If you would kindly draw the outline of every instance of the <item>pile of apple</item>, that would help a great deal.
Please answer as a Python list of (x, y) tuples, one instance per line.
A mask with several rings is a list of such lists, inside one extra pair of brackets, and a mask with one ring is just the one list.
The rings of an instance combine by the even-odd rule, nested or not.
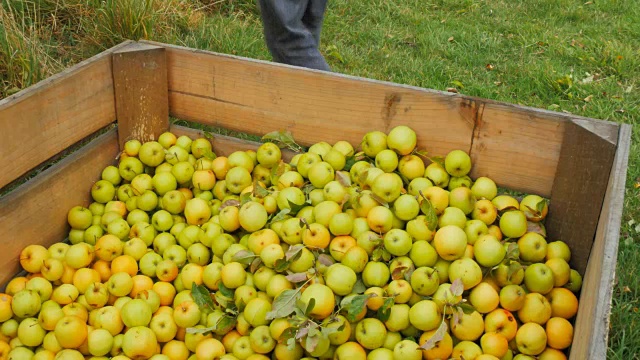
[[(69, 241), (49, 246), (29, 245), (21, 252), (20, 263), (28, 275), (13, 278), (0, 298), (0, 359), (129, 359), (180, 360), (245, 359), (468, 359), (565, 359), (573, 337), (573, 319), (577, 312), (582, 277), (569, 266), (570, 250), (563, 241), (547, 239), (544, 225), (549, 203), (537, 194), (518, 197), (498, 193), (496, 183), (487, 177), (469, 178), (472, 163), (468, 153), (455, 149), (442, 158), (430, 158), (416, 148), (416, 134), (410, 127), (398, 126), (387, 132), (367, 132), (357, 150), (349, 142), (319, 142), (304, 150), (282, 131), (266, 135), (257, 150), (236, 151), (226, 156), (215, 156), (209, 136), (195, 139), (166, 132), (153, 142), (128, 141), (116, 164), (105, 168), (90, 190), (93, 201), (88, 207), (76, 206), (68, 211)], [(282, 146), (299, 151), (288, 161), (283, 160)]]

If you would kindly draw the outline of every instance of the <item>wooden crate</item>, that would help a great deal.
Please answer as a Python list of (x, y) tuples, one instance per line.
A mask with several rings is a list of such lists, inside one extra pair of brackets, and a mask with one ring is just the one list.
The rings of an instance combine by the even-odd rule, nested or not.
[[(387, 131), (400, 123), (413, 127), (418, 133), (419, 146), (433, 155), (444, 155), (452, 149), (468, 150), (473, 161), (472, 177), (491, 176), (500, 186), (551, 198), (547, 224), (550, 240), (561, 239), (569, 243), (573, 254), (571, 265), (585, 275), (570, 359), (601, 359), (606, 357), (610, 309), (615, 272), (631, 127), (614, 123), (454, 94), (283, 65), (151, 42), (125, 42), (14, 95), (0, 101), (0, 188), (10, 184), (48, 160), (57, 157), (72, 145), (85, 141), (85, 145), (0, 199), (0, 227), (3, 239), (0, 246), (0, 284), (4, 284), (19, 271), (18, 254), (28, 244), (48, 245), (65, 239), (68, 232), (66, 213), (71, 206), (90, 203), (89, 187), (99, 178), (101, 169), (115, 162), (120, 149), (129, 138), (153, 139), (168, 129), (180, 134), (201, 135), (197, 130), (168, 124), (168, 115), (186, 120), (258, 135), (287, 128), (303, 146), (319, 141), (347, 140), (356, 146), (368, 130)], [(228, 154), (236, 149), (256, 148), (259, 144), (217, 135), (213, 146), (217, 154)]]

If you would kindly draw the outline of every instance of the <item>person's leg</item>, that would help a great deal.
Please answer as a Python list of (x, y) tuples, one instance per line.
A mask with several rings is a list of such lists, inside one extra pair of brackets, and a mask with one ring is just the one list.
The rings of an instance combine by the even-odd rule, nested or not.
[(259, 0), (264, 33), (267, 46), (273, 57), (274, 61), (287, 64), (330, 71), (329, 67), (324, 58), (318, 49), (318, 44), (315, 37), (302, 21), (310, 2), (315, 0)]
[(320, 43), (320, 36), (327, 4), (327, 0), (310, 0), (305, 13), (302, 19), (303, 24), (307, 27), (312, 34), (318, 47)]

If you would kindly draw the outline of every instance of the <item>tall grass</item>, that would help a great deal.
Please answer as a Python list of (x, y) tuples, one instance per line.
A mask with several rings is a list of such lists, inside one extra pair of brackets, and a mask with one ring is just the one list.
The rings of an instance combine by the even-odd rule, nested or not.
[(40, 18), (37, 8), (22, 7), (19, 11), (10, 5), (0, 7), (0, 97), (12, 94), (41, 80), (54, 73), (63, 66), (49, 54), (46, 43), (47, 37), (40, 30), (37, 24)]

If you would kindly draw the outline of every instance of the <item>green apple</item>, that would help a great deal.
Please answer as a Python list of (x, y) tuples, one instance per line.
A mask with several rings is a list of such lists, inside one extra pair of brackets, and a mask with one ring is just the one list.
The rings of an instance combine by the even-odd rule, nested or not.
[(444, 162), (445, 168), (448, 173), (452, 176), (461, 177), (467, 175), (470, 171), (472, 166), (471, 159), (467, 153), (461, 150), (453, 150), (446, 155)]
[(165, 159), (165, 149), (159, 142), (155, 141), (148, 141), (141, 145), (138, 152), (138, 156), (141, 162), (145, 165), (151, 167), (156, 167), (162, 163)]
[(345, 167), (346, 163), (346, 158), (344, 154), (337, 150), (332, 148), (326, 153), (322, 157), (323, 161), (329, 163), (335, 171), (340, 171)]
[(42, 328), (37, 318), (31, 317), (26, 318), (20, 322), (17, 335), (21, 343), (25, 346), (31, 347), (35, 347), (41, 345), (43, 341), (46, 334), (46, 330)]
[(449, 196), (449, 206), (458, 208), (462, 210), (465, 215), (471, 214), (475, 207), (476, 200), (472, 193), (470, 189), (466, 187), (459, 187), (450, 191)]
[(335, 176), (335, 171), (332, 166), (328, 163), (324, 161), (319, 162), (314, 164), (309, 168), (308, 173), (308, 178), (312, 185), (316, 188), (324, 188), (325, 185), (334, 180)]
[(326, 285), (337, 295), (345, 296), (351, 293), (356, 282), (357, 278), (355, 271), (348, 267), (340, 263), (336, 263), (330, 266), (329, 266), (324, 275)]
[(406, 230), (412, 238), (414, 242), (423, 240), (427, 241), (431, 241), (435, 234), (435, 229), (433, 230), (429, 229), (429, 224), (425, 215), (417, 215), (414, 219), (410, 220), (406, 223)]
[(441, 258), (448, 261), (452, 261), (458, 259), (463, 256), (467, 246), (467, 238), (465, 232), (460, 227), (453, 225), (447, 225), (437, 230), (433, 242), (434, 247)]
[[(409, 181), (413, 181), (414, 179), (421, 178), (427, 180), (423, 177), (426, 168), (424, 162), (421, 158), (416, 155), (410, 154), (401, 157), (398, 163), (398, 170), (400, 174), (407, 178)], [(416, 193), (411, 195), (417, 195)], [(417, 181), (416, 185), (419, 183)]]
[(144, 166), (142, 162), (138, 158), (134, 157), (127, 157), (120, 160), (118, 166), (119, 171), (121, 178), (125, 180), (130, 181), (137, 175), (142, 174), (144, 170)]
[(570, 261), (571, 257), (571, 251), (567, 244), (563, 241), (557, 240), (547, 244), (547, 253), (544, 260), (548, 260), (554, 258), (560, 258), (568, 262)]
[(264, 206), (260, 203), (252, 201), (250, 201), (241, 206), (239, 213), (239, 222), (243, 229), (249, 232), (254, 232), (263, 228), (267, 222), (268, 218), (268, 214)]
[(511, 210), (503, 213), (500, 218), (499, 223), (500, 229), (506, 238), (519, 238), (524, 235), (527, 231), (527, 220), (525, 215), (523, 211), (517, 210)]
[(456, 207), (447, 207), (440, 216), (438, 220), (438, 227), (442, 228), (446, 226), (455, 226), (461, 229), (464, 229), (467, 223), (467, 218), (463, 211)]
[[(426, 199), (428, 199), (435, 211), (437, 215), (441, 215), (448, 206), (449, 208), (449, 191), (436, 186), (431, 186), (424, 190), (422, 193)], [(420, 199), (421, 203), (424, 200)]]
[(400, 196), (403, 185), (402, 180), (398, 174), (394, 173), (385, 173), (377, 176), (372, 183), (371, 190), (373, 193), (384, 201), (390, 203), (396, 200)]
[(471, 187), (471, 190), (476, 199), (485, 199), (491, 201), (496, 197), (497, 193), (497, 186), (495, 182), (491, 179), (487, 177), (482, 176), (477, 178)]
[(425, 177), (431, 181), (435, 186), (442, 188), (446, 188), (450, 180), (450, 176), (443, 166), (436, 162), (433, 162), (427, 166), (425, 170)]
[(355, 339), (365, 348), (371, 350), (382, 347), (384, 343), (387, 334), (387, 330), (384, 324), (379, 320), (375, 318), (366, 318), (357, 323), (355, 330)]
[(425, 266), (432, 267), (434, 266), (438, 259), (438, 254), (434, 247), (427, 241), (423, 240), (419, 240), (414, 242), (410, 251), (409, 256), (416, 267), (421, 267)]
[(398, 166), (399, 161), (398, 156), (392, 149), (386, 149), (381, 151), (376, 155), (375, 160), (375, 166), (385, 172), (389, 173), (394, 171)]
[(427, 189), (434, 186), (430, 180), (423, 176), (424, 174), (424, 170), (423, 173), (420, 177), (413, 178), (410, 182), (407, 188), (407, 192), (411, 195), (415, 196), (419, 196), (421, 190), (424, 193)]
[(68, 211), (67, 216), (67, 220), (71, 228), (84, 230), (85, 229), (92, 225), (93, 215), (89, 209), (82, 206), (74, 206)]
[(191, 142), (190, 149), (192, 155), (197, 159), (201, 158), (212, 152), (212, 146), (211, 142), (207, 139), (202, 137), (196, 139)]
[(450, 321), (451, 334), (461, 341), (475, 341), (481, 337), (485, 330), (483, 316), (478, 311), (474, 311), (469, 314), (464, 313), (459, 317), (456, 323), (453, 318)]
[(500, 306), (506, 310), (513, 312), (520, 310), (524, 304), (526, 294), (524, 289), (519, 285), (511, 284), (501, 288), (499, 294), (500, 302)]
[[(354, 220), (352, 216), (348, 213), (337, 213), (339, 214), (334, 214), (331, 218), (329, 222), (329, 229), (334, 236), (347, 235), (351, 234), (353, 230), (354, 226)], [(291, 243), (285, 240), (286, 242)]]
[(378, 153), (383, 150), (387, 148), (387, 134), (380, 131), (370, 131), (365, 134), (361, 143), (361, 147), (363, 151), (367, 156), (371, 158), (375, 158)]
[(492, 202), (487, 199), (482, 199), (475, 202), (474, 208), (471, 214), (471, 218), (475, 220), (479, 220), (483, 222), (488, 226), (492, 225), (495, 221), (498, 215), (497, 210), (495, 206)]
[(467, 258), (462, 258), (454, 261), (450, 264), (448, 272), (450, 282), (460, 279), (462, 282), (465, 290), (471, 289), (477, 285), (482, 281), (482, 270), (478, 264), (474, 260)]
[(400, 219), (406, 221), (412, 220), (419, 214), (420, 210), (420, 205), (416, 197), (409, 194), (403, 194), (398, 197), (394, 202), (393, 207), (394, 214)]
[(480, 236), (474, 245), (474, 258), (478, 264), (484, 267), (491, 268), (499, 264), (503, 261), (506, 254), (506, 249), (495, 236), (488, 234)]
[(467, 220), (465, 225), (464, 230), (467, 235), (468, 243), (473, 246), (479, 238), (483, 235), (488, 234), (488, 228), (486, 224), (480, 220), (471, 219), (473, 220)]
[(386, 139), (388, 148), (393, 150), (402, 155), (407, 155), (411, 153), (415, 148), (417, 143), (417, 136), (415, 131), (409, 127), (404, 125), (400, 125), (395, 127), (390, 130), (388, 134)]
[(134, 299), (125, 303), (120, 312), (121, 317), (125, 326), (129, 327), (140, 326), (148, 326), (151, 320), (152, 316), (152, 311), (149, 305), (144, 300), (140, 299)]
[(384, 324), (388, 331), (394, 332), (398, 332), (403, 331), (411, 327), (410, 318), (410, 305), (403, 303), (399, 303), (391, 306), (389, 318), (384, 322)]
[(171, 190), (163, 195), (161, 203), (162, 203), (162, 208), (172, 214), (175, 215), (181, 214), (184, 210), (186, 205), (187, 200), (185, 196), (181, 191), (177, 190)]
[(581, 290), (582, 281), (582, 277), (578, 271), (572, 268), (570, 272), (570, 276), (569, 280), (563, 287), (568, 289), (575, 293), (576, 293)]
[(439, 286), (440, 282), (439, 276), (436, 270), (430, 267), (426, 266), (422, 266), (415, 269), (411, 275), (410, 279), (411, 281), (411, 286), (416, 294), (423, 296), (429, 296), (433, 295)]
[(409, 253), (413, 244), (411, 236), (404, 230), (400, 229), (391, 229), (384, 235), (383, 240), (385, 249), (390, 253), (395, 256), (403, 256)]
[(555, 281), (553, 272), (550, 267), (542, 263), (536, 263), (527, 267), (525, 271), (524, 278), (524, 283), (526, 287), (529, 291), (544, 294), (549, 293), (554, 286)]
[(385, 263), (381, 262), (369, 261), (366, 265), (362, 273), (362, 280), (366, 287), (370, 287), (375, 286), (382, 287), (386, 285), (390, 277), (390, 271), (388, 267)]
[(120, 185), (122, 179), (120, 175), (119, 170), (116, 166), (112, 165), (108, 165), (110, 166), (105, 167), (101, 173), (101, 179), (106, 180), (110, 182), (115, 186)]
[(448, 186), (448, 190), (451, 190), (450, 191), (459, 187), (462, 187), (471, 188), (472, 184), (472, 179), (467, 175), (466, 175), (462, 177), (451, 177)]
[(520, 255), (520, 259), (527, 262), (540, 262), (544, 260), (546, 256), (547, 252), (547, 242), (545, 238), (539, 234), (534, 232), (527, 232), (517, 242), (519, 250)]
[(91, 188), (91, 195), (94, 201), (105, 204), (110, 201), (114, 200), (116, 193), (116, 189), (114, 185), (110, 182), (106, 180), (99, 180), (93, 184)]

